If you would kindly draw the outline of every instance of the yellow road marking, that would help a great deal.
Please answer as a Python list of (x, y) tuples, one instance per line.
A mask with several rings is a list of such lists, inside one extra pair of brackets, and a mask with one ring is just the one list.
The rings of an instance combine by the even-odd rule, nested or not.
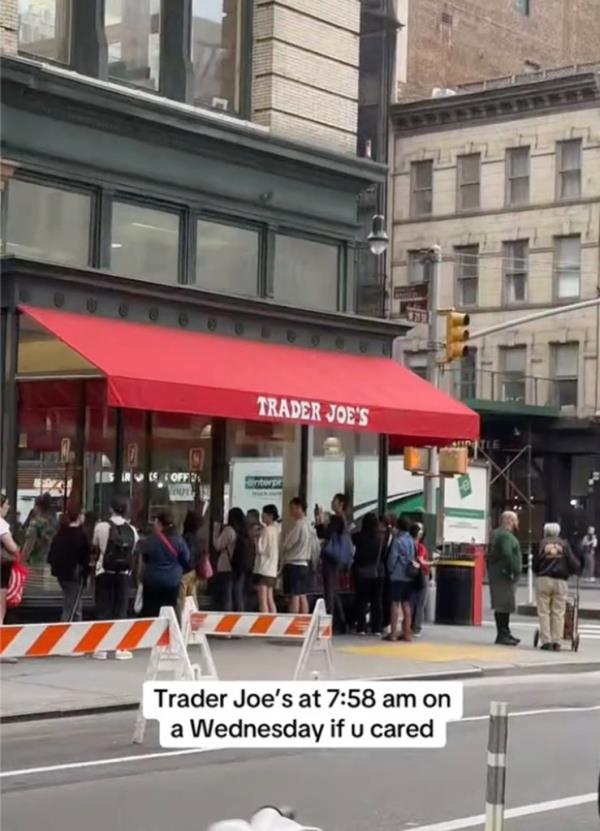
[(505, 649), (493, 645), (487, 646), (456, 644), (412, 643), (395, 643), (359, 646), (349, 646), (341, 648), (341, 652), (377, 657), (402, 658), (418, 661), (429, 662), (447, 662), (469, 660), (505, 661), (516, 658), (514, 649)]

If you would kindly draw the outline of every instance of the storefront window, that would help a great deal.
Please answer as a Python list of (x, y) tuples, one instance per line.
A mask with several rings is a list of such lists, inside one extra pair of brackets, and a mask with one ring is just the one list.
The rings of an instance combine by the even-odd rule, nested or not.
[(197, 241), (196, 282), (199, 287), (221, 292), (249, 296), (257, 296), (258, 285), (259, 234), (255, 231), (239, 227), (200, 220), (197, 224)]
[(69, 0), (19, 0), (17, 8), (18, 20), (18, 46), (21, 53), (38, 57), (48, 60), (64, 63), (69, 63), (69, 30), (70, 4)]
[(328, 513), (333, 496), (337, 493), (345, 493), (349, 501), (350, 512), (355, 522), (359, 520), (364, 514), (373, 511), (378, 512), (379, 452), (378, 436), (374, 434), (319, 428), (314, 428), (311, 438), (312, 446), (309, 470), (309, 506), (312, 510), (316, 504)]
[(88, 265), (91, 200), (90, 195), (15, 179), (10, 182), (8, 193), (8, 210), (6, 240), (6, 251), (24, 257), (80, 266)]
[(291, 498), (299, 494), (301, 481), (300, 426), (246, 421), (227, 421), (227, 479), (225, 489), (225, 516), (230, 507), (239, 507), (246, 513), (250, 510), (260, 512), (265, 505), (274, 504), (285, 517), (285, 507)]
[(159, 80), (160, 42), (160, 0), (106, 0), (105, 13), (105, 28), (108, 46), (109, 78), (152, 89), (157, 89)]
[(179, 215), (124, 202), (114, 201), (112, 208), (111, 253), (111, 270), (125, 276), (135, 276), (149, 281), (163, 284), (176, 283), (178, 279), (179, 227)]
[(193, 67), (193, 100), (195, 104), (233, 112), (239, 111), (240, 36), (241, 28), (242, 0), (193, 0), (192, 11), (191, 56)]
[(338, 308), (339, 247), (290, 236), (278, 235), (276, 239), (275, 256), (274, 281), (272, 289), (272, 297), (277, 301), (294, 307), (311, 308), (334, 311)]
[(208, 521), (211, 491), (212, 447), (212, 422), (208, 417), (162, 413), (152, 413), (152, 426), (151, 466), (149, 496), (150, 500), (149, 513), (150, 518), (159, 510), (167, 506), (171, 508), (177, 526), (182, 530), (187, 513), (200, 507), (206, 522)]

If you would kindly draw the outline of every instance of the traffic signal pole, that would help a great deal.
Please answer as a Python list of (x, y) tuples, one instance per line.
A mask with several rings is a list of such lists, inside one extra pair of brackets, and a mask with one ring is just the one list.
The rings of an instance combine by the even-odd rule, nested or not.
[[(440, 245), (434, 245), (429, 252), (433, 260), (428, 295), (428, 361), (427, 370), (428, 380), (433, 386), (439, 387), (439, 368), (437, 352), (440, 339), (439, 324), (439, 291), (441, 280), (442, 251)], [(428, 521), (428, 537), (431, 545), (436, 545), (438, 541), (438, 529), (436, 505), (436, 494), (439, 478), (439, 461), (437, 448), (432, 447), (430, 451), (429, 469), (424, 481), (424, 506)]]

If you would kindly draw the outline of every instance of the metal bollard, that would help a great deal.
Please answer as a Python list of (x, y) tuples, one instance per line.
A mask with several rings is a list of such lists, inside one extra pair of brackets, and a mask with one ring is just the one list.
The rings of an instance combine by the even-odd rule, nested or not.
[(487, 763), (486, 812), (485, 831), (504, 831), (504, 808), (506, 784), (506, 762), (508, 731), (508, 705), (504, 702), (490, 702), (490, 712)]

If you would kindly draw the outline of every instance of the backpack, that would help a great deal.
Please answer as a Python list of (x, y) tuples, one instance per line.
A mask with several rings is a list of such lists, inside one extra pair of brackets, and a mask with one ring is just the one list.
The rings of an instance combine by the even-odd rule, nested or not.
[(105, 552), (103, 556), (102, 566), (105, 571), (117, 573), (123, 573), (130, 572), (133, 567), (135, 540), (135, 535), (133, 529), (130, 524), (126, 522), (118, 525), (111, 521), (109, 521), (110, 530)]
[(324, 555), (335, 562), (338, 566), (344, 569), (349, 569), (352, 563), (354, 552), (354, 548), (351, 537), (347, 532), (342, 533), (333, 533), (330, 538), (323, 551)]
[(231, 559), (231, 566), (233, 574), (237, 576), (248, 574), (251, 568), (252, 550), (250, 539), (237, 533), (233, 553)]

